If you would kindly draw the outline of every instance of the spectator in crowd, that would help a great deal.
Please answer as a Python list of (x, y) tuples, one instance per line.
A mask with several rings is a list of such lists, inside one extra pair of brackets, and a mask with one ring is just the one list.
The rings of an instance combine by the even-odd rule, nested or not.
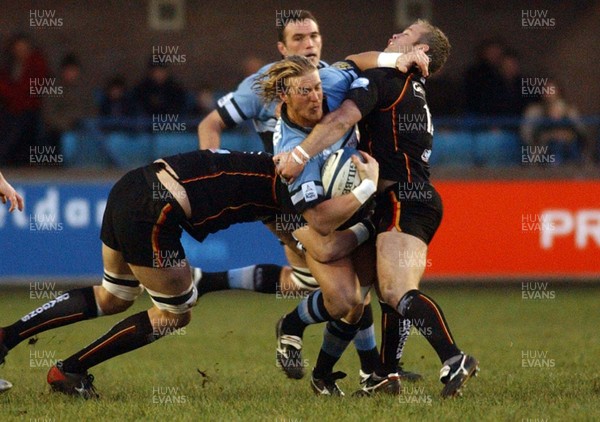
[(532, 152), (546, 155), (553, 158), (552, 163), (557, 164), (572, 162), (581, 162), (591, 152), (586, 128), (582, 122), (576, 107), (570, 104), (565, 100), (557, 83), (550, 79), (542, 89), (542, 96), (540, 101), (531, 104), (525, 109), (523, 123), (521, 129), (521, 136), (524, 143), (529, 146), (534, 147)]
[(107, 83), (104, 89), (101, 100), (99, 110), (100, 116), (116, 118), (127, 117), (133, 115), (133, 106), (127, 92), (127, 87), (125, 79), (121, 76), (113, 76)]
[(467, 70), (465, 82), (466, 106), (466, 110), (474, 115), (481, 116), (491, 116), (497, 114), (499, 101), (497, 94), (503, 90), (503, 81), (500, 70), (505, 48), (501, 41), (495, 39), (491, 39), (483, 42), (477, 49), (477, 62)]
[(83, 119), (94, 116), (95, 112), (94, 102), (92, 88), (87, 84), (82, 81), (81, 70), (81, 66), (78, 57), (73, 54), (68, 54), (61, 60), (58, 83), (56, 84), (62, 88), (62, 94), (49, 97), (46, 101), (44, 108), (44, 119), (46, 126), (46, 145), (53, 146), (59, 146), (62, 134), (68, 131), (77, 129), (80, 125)]
[(150, 117), (158, 115), (175, 114), (181, 115), (185, 111), (186, 103), (186, 94), (182, 85), (173, 78), (167, 65), (150, 60), (146, 76), (134, 89), (133, 96), (138, 113)]
[(27, 164), (29, 157), (29, 148), (36, 146), (39, 142), (41, 126), (41, 109), (45, 91), (51, 86), (51, 81), (47, 80), (48, 74), (47, 64), (41, 52), (34, 47), (32, 41), (27, 35), (19, 34), (11, 38), (3, 56), (6, 57), (6, 62), (0, 71), (0, 103), (3, 103), (4, 113), (0, 136), (0, 165), (12, 165)]
[(512, 117), (517, 117), (521, 116), (526, 106), (530, 101), (531, 97), (523, 94), (522, 88), (523, 86), (523, 77), (521, 73), (521, 67), (518, 55), (515, 50), (507, 49), (502, 57), (499, 70), (502, 80), (502, 88), (498, 93), (497, 115)]

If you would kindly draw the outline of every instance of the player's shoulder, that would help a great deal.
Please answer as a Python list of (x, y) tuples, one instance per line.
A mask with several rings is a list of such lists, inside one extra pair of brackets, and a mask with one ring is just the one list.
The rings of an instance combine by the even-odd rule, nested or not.
[(357, 88), (369, 89), (372, 85), (381, 86), (398, 85), (403, 85), (408, 78), (409, 75), (392, 68), (373, 68), (364, 71), (353, 83), (351, 87), (352, 89)]

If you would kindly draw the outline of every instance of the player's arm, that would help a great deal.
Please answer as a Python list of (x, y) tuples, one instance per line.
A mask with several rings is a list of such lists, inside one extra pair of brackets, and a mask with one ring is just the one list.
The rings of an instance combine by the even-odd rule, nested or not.
[(345, 100), (337, 110), (326, 115), (313, 129), (306, 139), (293, 151), (296, 157), (300, 157), (300, 163), (290, 152), (283, 152), (276, 155), (273, 158), (277, 166), (277, 171), (280, 176), (291, 182), (299, 175), (308, 159), (334, 144), (360, 120), (362, 116), (360, 111), (354, 102), (350, 100)]
[(221, 133), (227, 127), (217, 111), (218, 110), (214, 110), (206, 116), (199, 124), (198, 129), (199, 143), (200, 149), (216, 149), (220, 148), (221, 138)]
[(314, 206), (306, 209), (302, 212), (302, 216), (315, 231), (323, 236), (330, 234), (351, 217), (375, 192), (378, 180), (379, 170), (379, 166), (376, 160), (366, 153), (361, 153), (367, 162), (363, 162), (354, 155), (352, 159), (362, 179), (362, 183), (348, 194), (325, 200), (318, 203)]
[(335, 231), (326, 236), (322, 236), (309, 226), (294, 231), (293, 235), (312, 258), (321, 263), (326, 263), (338, 260), (349, 255), (354, 249), (367, 240), (371, 235), (367, 226), (361, 222), (348, 229), (339, 231)]
[(198, 127), (198, 132), (200, 149), (216, 149), (220, 148), (221, 140), (221, 135), (224, 129), (228, 129), (235, 128), (246, 120), (258, 117), (263, 105), (258, 95), (252, 87), (257, 76), (256, 74), (249, 76), (240, 83), (235, 91), (231, 92), (220, 98), (217, 102), (217, 108), (207, 115), (200, 123)]
[(425, 45), (417, 50), (414, 50), (407, 53), (401, 53), (379, 52), (375, 51), (365, 52), (351, 55), (345, 58), (355, 63), (360, 70), (365, 70), (378, 67), (391, 68), (395, 68), (402, 72), (407, 72), (412, 66), (417, 66), (425, 77), (429, 76), (428, 66), (430, 61), (429, 57), (424, 53), (428, 50), (429, 46)]

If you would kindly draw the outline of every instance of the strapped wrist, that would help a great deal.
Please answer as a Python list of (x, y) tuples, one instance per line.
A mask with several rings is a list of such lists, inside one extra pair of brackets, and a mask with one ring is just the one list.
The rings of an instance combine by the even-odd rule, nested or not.
[(399, 57), (402, 56), (402, 53), (389, 53), (384, 52), (380, 53), (377, 59), (377, 66), (380, 67), (392, 68), (396, 68), (396, 62)]
[(352, 190), (352, 192), (360, 203), (363, 204), (376, 192), (376, 185), (372, 180), (368, 179), (364, 179), (359, 186)]

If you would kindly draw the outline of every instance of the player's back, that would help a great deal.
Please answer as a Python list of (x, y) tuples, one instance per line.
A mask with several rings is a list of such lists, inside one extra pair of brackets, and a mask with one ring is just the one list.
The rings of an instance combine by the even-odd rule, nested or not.
[(414, 74), (404, 74), (394, 69), (378, 68), (365, 71), (364, 76), (355, 81), (349, 97), (358, 104), (365, 100), (372, 101), (375, 106), (370, 113), (366, 115), (360, 123), (361, 140), (360, 147), (371, 154), (380, 163), (380, 177), (383, 179), (414, 182), (429, 181), (429, 157), (431, 153), (433, 137), (433, 127), (425, 93), (425, 79)]
[(214, 152), (207, 150), (200, 150), (163, 158), (179, 176), (179, 183), (184, 187), (191, 206), (192, 214), (189, 227), (183, 227), (196, 239), (201, 240), (209, 234), (226, 228), (233, 224), (267, 219), (280, 209), (276, 191), (277, 178), (271, 155), (264, 153), (250, 153), (221, 150)]

